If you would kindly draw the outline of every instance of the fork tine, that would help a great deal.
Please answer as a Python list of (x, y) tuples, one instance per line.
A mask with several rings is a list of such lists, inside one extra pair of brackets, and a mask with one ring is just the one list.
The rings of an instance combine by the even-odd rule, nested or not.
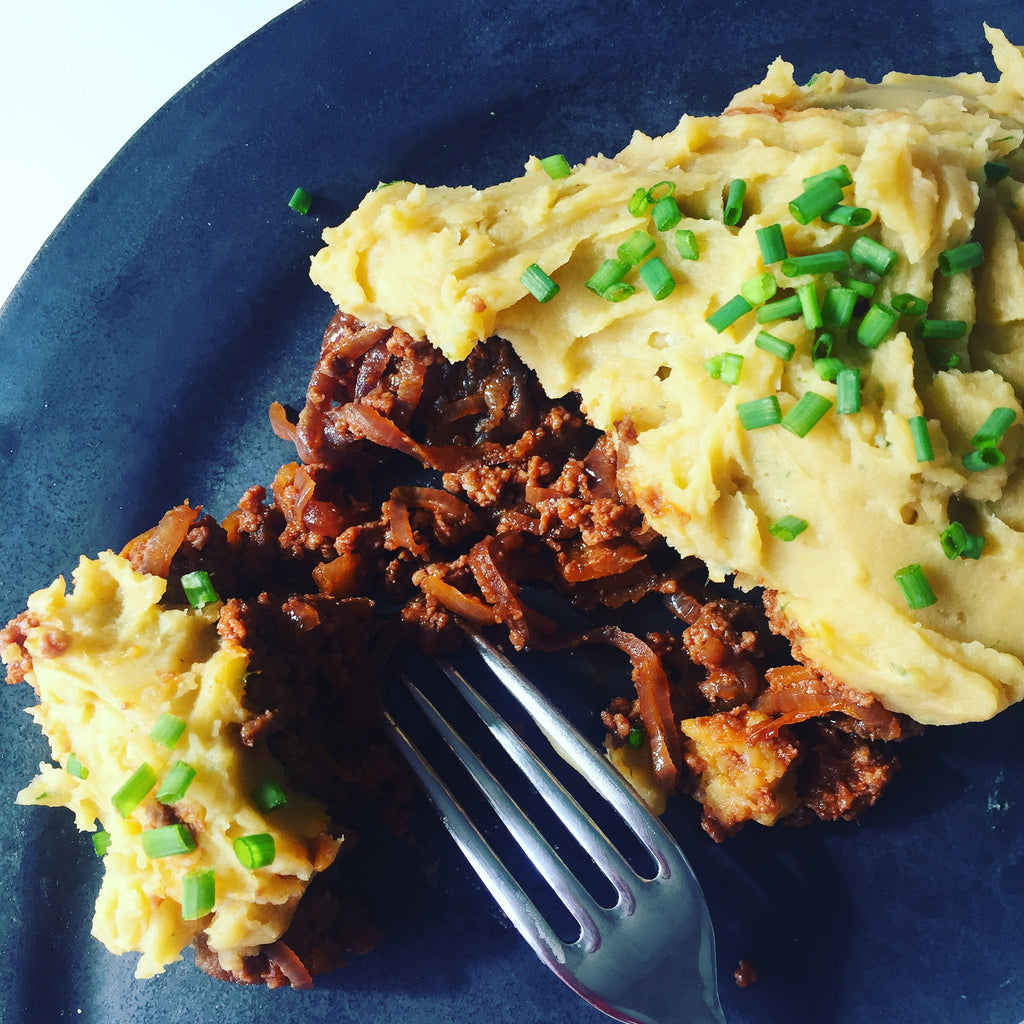
[[(582, 930), (579, 940), (585, 949), (595, 948), (599, 932), (593, 916), (599, 909), (555, 851), (495, 777), (482, 763), (446, 718), (408, 677), (400, 673), (400, 678), (444, 741), (454, 753), (503, 822), (544, 878), (577, 920)], [(495, 718), (494, 711), (462, 680), (460, 688), (472, 702), (471, 707)]]

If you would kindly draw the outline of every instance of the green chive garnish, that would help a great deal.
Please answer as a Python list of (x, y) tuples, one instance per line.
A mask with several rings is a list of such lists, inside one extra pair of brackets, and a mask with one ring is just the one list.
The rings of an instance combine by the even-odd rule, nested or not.
[(619, 259), (624, 261), (631, 265), (635, 265), (645, 258), (656, 246), (655, 240), (644, 231), (638, 229), (633, 231), (627, 239), (618, 246), (617, 253)]
[(980, 243), (972, 241), (944, 251), (939, 254), (938, 265), (940, 272), (945, 276), (950, 276), (979, 266), (984, 260), (984, 252)]
[(294, 191), (288, 202), (288, 206), (294, 211), (302, 215), (307, 214), (311, 206), (312, 200), (311, 194), (302, 187), (298, 187)]
[(975, 434), (971, 440), (972, 447), (979, 449), (992, 448), (999, 444), (1006, 432), (1016, 419), (1016, 413), (1013, 409), (1006, 407), (997, 407), (991, 412), (982, 426)]
[(274, 836), (266, 833), (237, 837), (232, 844), (236, 857), (242, 865), (248, 869), (253, 870), (272, 864), (276, 854)]
[(196, 920), (205, 916), (213, 910), (215, 905), (215, 870), (211, 868), (193, 870), (182, 877), (182, 917), (184, 921)]
[(841, 272), (847, 268), (849, 258), (846, 252), (841, 250), (831, 250), (797, 256), (790, 256), (783, 260), (781, 266), (782, 273), (787, 276), (793, 277), (805, 274), (820, 274), (832, 272)]
[(571, 172), (571, 168), (569, 162), (563, 154), (553, 154), (539, 160), (540, 166), (544, 169), (551, 179), (556, 180), (569, 176)]
[(520, 281), (523, 285), (534, 297), (539, 303), (545, 303), (551, 300), (559, 291), (559, 286), (535, 263), (529, 266), (520, 276)]
[(800, 295), (794, 294), (769, 302), (757, 308), (756, 316), (758, 323), (768, 323), (794, 316), (801, 314), (802, 307)]
[(723, 223), (728, 226), (737, 226), (742, 218), (743, 205), (746, 189), (746, 182), (742, 179), (735, 179), (729, 184), (723, 212)]
[(747, 279), (741, 286), (740, 293), (753, 307), (759, 305), (770, 299), (776, 293), (778, 285), (773, 275), (766, 271)]
[(915, 332), (917, 337), (923, 339), (943, 339), (947, 340), (963, 338), (967, 332), (967, 323), (962, 320), (921, 319), (916, 323)]
[(650, 187), (646, 193), (649, 204), (655, 204), (661, 199), (674, 193), (676, 186), (673, 181), (663, 180)]
[(821, 314), (824, 326), (834, 329), (846, 327), (851, 321), (858, 296), (853, 289), (842, 287), (829, 287), (825, 292), (821, 305)]
[(813, 282), (808, 282), (797, 287), (796, 291), (800, 304), (803, 317), (806, 327), (810, 330), (815, 330), (823, 326), (823, 322), (817, 292)]
[(689, 229), (678, 229), (675, 233), (675, 241), (677, 250), (680, 257), (687, 260), (697, 260), (699, 256), (699, 247), (697, 239), (693, 231)]
[(803, 226), (837, 206), (843, 199), (842, 187), (834, 180), (826, 178), (807, 189), (789, 203), (789, 210), (794, 219)]
[(171, 767), (155, 795), (155, 799), (162, 804), (171, 805), (182, 799), (196, 775), (196, 770), (185, 762), (179, 760)]
[(875, 290), (875, 285), (869, 282), (860, 280), (855, 278), (850, 278), (844, 282), (845, 286), (854, 291), (861, 297), (869, 299), (873, 297)]
[(813, 360), (813, 366), (820, 379), (829, 382), (833, 382), (837, 380), (838, 375), (845, 367), (840, 359), (833, 357), (826, 357)]
[(898, 315), (893, 309), (875, 301), (870, 307), (858, 326), (856, 334), (857, 341), (865, 347), (873, 349), (878, 347), (885, 338), (898, 319)]
[(943, 371), (953, 369), (959, 366), (961, 360), (959, 354), (949, 349), (942, 347), (930, 347), (926, 352), (927, 357), (933, 369), (937, 371)]
[(782, 419), (782, 414), (778, 399), (774, 394), (760, 398), (740, 403), (736, 406), (738, 417), (742, 426), (747, 430), (752, 430), (780, 423)]
[(960, 557), (975, 559), (979, 558), (984, 547), (984, 537), (968, 532), (962, 523), (954, 520), (940, 534), (940, 544), (946, 557), (951, 560)]
[(979, 472), (991, 468), (995, 468), (1002, 465), (1005, 460), (1005, 456), (999, 448), (993, 447), (987, 447), (974, 450), (963, 456), (962, 463), (970, 472)]
[(143, 831), (140, 836), (141, 845), (145, 854), (151, 859), (156, 859), (188, 853), (195, 849), (195, 840), (187, 826), (180, 822)]
[(731, 385), (735, 385), (739, 381), (744, 360), (742, 355), (735, 353), (724, 353), (721, 357), (719, 368), (719, 378), (724, 382)]
[(814, 392), (806, 392), (781, 420), (781, 425), (792, 433), (799, 437), (804, 437), (822, 417), (826, 414), (833, 404), (830, 400)]
[(859, 412), (861, 407), (860, 388), (860, 368), (844, 368), (836, 374), (837, 393), (836, 412), (843, 415)]
[(777, 337), (765, 331), (760, 331), (755, 339), (755, 346), (760, 349), (778, 357), (784, 361), (789, 361), (795, 353), (795, 345)]
[(181, 576), (181, 584), (185, 595), (191, 607), (198, 610), (209, 604), (219, 602), (219, 597), (212, 584), (208, 573), (202, 570), (198, 570)]
[(739, 293), (706, 318), (706, 322), (719, 334), (741, 317), (752, 310), (752, 305)]
[(640, 267), (639, 276), (656, 301), (662, 300), (672, 293), (675, 288), (676, 282), (662, 260), (658, 257), (651, 257)]
[(636, 293), (637, 289), (634, 285), (626, 282), (620, 282), (609, 287), (602, 293), (602, 297), (607, 301), (614, 302), (619, 302)]
[(667, 231), (675, 227), (681, 219), (681, 212), (675, 197), (670, 195), (657, 200), (652, 210), (652, 218), (657, 230)]
[(651, 205), (646, 188), (638, 187), (631, 197), (628, 203), (628, 211), (635, 216), (644, 216)]
[(845, 226), (858, 227), (866, 225), (872, 219), (872, 211), (866, 208), (844, 205), (840, 204), (822, 214), (820, 219), (826, 222)]
[(892, 297), (891, 304), (892, 308), (899, 313), (911, 316), (918, 316), (925, 312), (927, 308), (927, 304), (925, 300), (917, 296), (910, 293), (900, 293)]
[(815, 338), (812, 343), (811, 350), (812, 360), (816, 361), (827, 358), (831, 356), (834, 342), (834, 335), (829, 331), (821, 331)]
[(101, 829), (92, 834), (92, 843), (96, 856), (101, 857), (105, 855), (111, 845), (112, 837), (108, 831)]
[(852, 184), (853, 178), (848, 166), (844, 164), (841, 164), (803, 179), (802, 184), (806, 190), (824, 181), (833, 181), (841, 187)]
[(605, 259), (599, 268), (587, 281), (585, 287), (599, 295), (603, 295), (611, 286), (620, 283), (632, 266), (628, 261), (620, 259)]
[(909, 607), (915, 610), (924, 608), (936, 603), (937, 598), (920, 565), (916, 563), (912, 563), (901, 568), (894, 573), (894, 579), (900, 588)]
[(770, 266), (785, 259), (788, 254), (782, 228), (779, 223), (774, 223), (758, 229), (755, 233), (760, 249), (762, 260), (765, 266)]
[(160, 715), (149, 734), (151, 740), (172, 750), (183, 734), (186, 728), (186, 722), (178, 716), (165, 712)]
[(156, 776), (152, 767), (144, 761), (112, 796), (112, 805), (121, 817), (125, 818), (141, 803), (156, 784)]
[(795, 515), (784, 515), (772, 523), (768, 528), (770, 534), (780, 540), (790, 542), (807, 529), (808, 525), (807, 521)]
[(281, 785), (272, 779), (264, 779), (252, 790), (251, 795), (254, 803), (261, 813), (267, 814), (287, 803), (287, 797)]
[(999, 162), (990, 161), (985, 163), (984, 170), (987, 181), (991, 183), (1002, 180), (1009, 176), (1011, 168), (1006, 164)]
[(927, 420), (924, 416), (919, 415), (910, 417), (908, 421), (914, 446), (917, 462), (926, 462), (934, 460), (934, 452), (930, 437)]
[(637, 750), (643, 745), (645, 737), (645, 728), (641, 725), (632, 725), (629, 731), (627, 739), (627, 745), (630, 749)]
[(84, 766), (76, 754), (70, 753), (67, 759), (66, 766), (66, 771), (73, 777), (83, 781), (88, 779), (89, 771)]
[(850, 250), (850, 258), (869, 269), (880, 276), (888, 274), (898, 262), (898, 254), (884, 245), (867, 235), (861, 235), (853, 243)]

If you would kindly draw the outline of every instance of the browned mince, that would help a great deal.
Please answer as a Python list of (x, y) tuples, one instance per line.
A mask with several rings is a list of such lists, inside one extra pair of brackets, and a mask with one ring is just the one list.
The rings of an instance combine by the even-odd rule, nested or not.
[[(798, 747), (796, 823), (854, 817), (875, 802), (897, 766), (891, 744), (916, 727), (811, 666), (793, 662), (799, 638), (773, 635), (774, 611), (710, 593), (698, 563), (680, 559), (649, 526), (617, 476), (618, 444), (628, 442), (628, 427), (615, 440), (591, 428), (572, 397), (552, 401), (506, 343), (493, 339), (456, 365), (401, 331), (366, 325), (340, 312), (330, 321), (302, 408), (293, 416), (275, 402), (270, 415), (274, 431), (295, 445), (296, 460), (281, 467), (268, 490), (253, 486), (222, 524), (181, 505), (125, 549), (135, 568), (176, 578), (204, 568), (225, 602), (218, 628), (250, 652), (244, 743), (266, 744), (284, 765), (294, 786), (326, 801), (337, 832), (352, 832), (367, 805), (401, 831), (412, 788), (380, 728), (377, 684), (396, 646), (412, 643), (431, 653), (458, 645), (463, 621), (502, 633), (520, 650), (601, 642), (628, 655), (633, 680), (602, 714), (612, 743), (623, 743), (638, 723), (650, 742), (657, 778), (668, 791), (694, 792), (694, 778), (680, 749), (679, 719), (755, 708), (772, 716), (764, 735), (780, 730)], [(336, 967), (346, 953), (372, 947), (376, 933), (364, 910), (331, 882), (344, 858), (309, 888), (284, 939), (248, 960), (234, 981), (304, 987), (313, 975)], [(523, 596), (527, 586), (546, 588), (595, 618), (588, 633), (566, 637)], [(640, 636), (616, 625), (616, 613), (644, 600), (670, 604), (669, 626)], [(10, 682), (24, 676), (23, 620), (15, 619), (2, 633)], [(195, 959), (210, 974), (225, 977), (216, 957), (199, 944)], [(704, 828), (717, 839), (725, 832), (705, 814)]]

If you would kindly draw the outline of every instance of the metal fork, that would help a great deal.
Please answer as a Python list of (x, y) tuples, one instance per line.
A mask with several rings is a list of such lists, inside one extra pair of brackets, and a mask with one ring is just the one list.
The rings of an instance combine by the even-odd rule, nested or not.
[(475, 632), (469, 639), (487, 665), (539, 727), (557, 754), (582, 775), (624, 821), (656, 863), (656, 873), (650, 878), (640, 876), (549, 769), (470, 683), (448, 663), (439, 663), (453, 685), (612, 884), (617, 900), (609, 909), (595, 900), (553, 847), (420, 687), (405, 675), (401, 679), (430, 723), (464, 766), (514, 838), (580, 926), (576, 941), (562, 940), (515, 877), (496, 854), (389, 707), (384, 711), (394, 738), (438, 810), (445, 825), (500, 907), (542, 960), (566, 984), (594, 1006), (616, 1020), (638, 1024), (726, 1024), (717, 990), (713, 931), (702, 891), (679, 845), (610, 764), (500, 651)]

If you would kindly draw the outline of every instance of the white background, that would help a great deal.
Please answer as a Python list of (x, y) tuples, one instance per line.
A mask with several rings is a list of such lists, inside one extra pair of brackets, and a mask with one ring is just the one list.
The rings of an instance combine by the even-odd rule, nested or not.
[(0, 0), (0, 305), (7, 296), (43, 242), (85, 188), (133, 133), (181, 87), (242, 39), (294, 4), (293, 0), (19, 0)]

